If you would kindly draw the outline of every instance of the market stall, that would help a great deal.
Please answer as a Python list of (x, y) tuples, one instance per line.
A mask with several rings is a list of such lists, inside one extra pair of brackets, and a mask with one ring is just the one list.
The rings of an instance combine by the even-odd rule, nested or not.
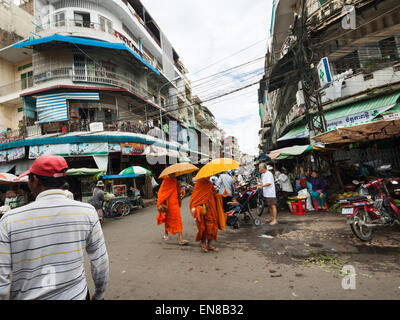
[(79, 200), (88, 204), (92, 196), (93, 189), (97, 181), (105, 174), (104, 170), (93, 168), (73, 168), (66, 171), (67, 179), (70, 185), (70, 190), (74, 195), (74, 199)]
[(27, 187), (28, 178), (27, 176), (21, 179), (14, 175), (9, 173), (0, 173), (0, 216), (6, 212), (14, 208), (22, 206), (28, 203), (30, 199), (31, 195), (28, 186)]

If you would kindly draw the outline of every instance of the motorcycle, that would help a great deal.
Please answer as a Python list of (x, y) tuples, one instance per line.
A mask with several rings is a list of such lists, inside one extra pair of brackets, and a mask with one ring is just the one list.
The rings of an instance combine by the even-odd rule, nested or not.
[(400, 210), (396, 205), (386, 186), (386, 182), (396, 185), (400, 183), (398, 178), (391, 178), (387, 179), (381, 178), (367, 183), (362, 183), (358, 181), (353, 181), (353, 184), (360, 185), (359, 196), (342, 199), (338, 200), (342, 209), (342, 214), (347, 216), (347, 222), (350, 226), (352, 231), (356, 237), (363, 241), (369, 241), (372, 239), (374, 231), (378, 228), (385, 227), (390, 227), (396, 225), (400, 225)]

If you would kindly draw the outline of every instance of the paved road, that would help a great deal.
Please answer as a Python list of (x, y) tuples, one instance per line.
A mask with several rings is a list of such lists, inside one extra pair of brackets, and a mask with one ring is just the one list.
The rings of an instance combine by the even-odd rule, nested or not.
[[(189, 198), (183, 200), (182, 211), (185, 238), (190, 241), (189, 246), (179, 246), (177, 238), (172, 236), (167, 242), (162, 239), (163, 227), (155, 225), (155, 206), (148, 207), (121, 219), (106, 220), (103, 227), (110, 259), (110, 279), (105, 299), (158, 299), (168, 300), (173, 299), (211, 299), (220, 300), (229, 299), (260, 300), (279, 299), (398, 299), (400, 295), (400, 234), (398, 230), (378, 233), (375, 240), (368, 244), (358, 242), (352, 235), (349, 227), (340, 215), (327, 213), (311, 213), (304, 216), (294, 216), (288, 213), (279, 213), (279, 224), (275, 228), (263, 223), (260, 227), (244, 224), (238, 231), (229, 227), (219, 233), (219, 241), (215, 244), (220, 248), (220, 252), (202, 253), (198, 243), (193, 242), (197, 230), (188, 208)], [(339, 274), (344, 265), (353, 265), (356, 273), (355, 280), (356, 290), (343, 290), (342, 285), (343, 275)], [(93, 293), (93, 283), (89, 280), (89, 287)], [(86, 267), (88, 276), (91, 271), (87, 262)]]

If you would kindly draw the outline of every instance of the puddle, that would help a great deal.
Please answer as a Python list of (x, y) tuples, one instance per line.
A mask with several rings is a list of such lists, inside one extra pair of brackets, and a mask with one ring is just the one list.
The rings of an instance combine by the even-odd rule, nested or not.
[(283, 234), (288, 233), (291, 231), (293, 231), (293, 229), (285, 228), (277, 228), (275, 229), (267, 230), (264, 235), (276, 237)]
[(317, 248), (322, 248), (323, 246), (323, 244), (319, 243), (309, 243), (309, 246)]
[(364, 246), (360, 245), (358, 246), (354, 246), (358, 249), (359, 253), (368, 254), (398, 254), (400, 253), (399, 248), (394, 247), (390, 247), (370, 246)]

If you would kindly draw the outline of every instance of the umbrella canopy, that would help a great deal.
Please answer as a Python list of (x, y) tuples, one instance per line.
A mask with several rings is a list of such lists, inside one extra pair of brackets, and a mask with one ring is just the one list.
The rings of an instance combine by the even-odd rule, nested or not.
[(20, 183), (24, 183), (28, 182), (28, 176), (26, 176), (20, 179), (20, 178), (12, 174), (8, 173), (0, 173), (0, 184), (7, 184)]
[(202, 168), (200, 170), (194, 178), (194, 180), (198, 180), (198, 179), (210, 177), (218, 173), (224, 172), (226, 171), (239, 169), (239, 163), (236, 161), (232, 159), (228, 158), (222, 158), (218, 159), (215, 159), (211, 161)]
[(180, 176), (186, 174), (199, 170), (197, 167), (189, 163), (178, 163), (173, 165), (172, 165), (163, 170), (159, 177), (161, 179), (171, 174), (175, 174), (176, 176)]
[(130, 175), (134, 174), (139, 175), (146, 175), (151, 174), (151, 171), (142, 167), (138, 166), (132, 166), (123, 170), (118, 174), (121, 175)]
[(82, 175), (92, 175), (105, 174), (105, 170), (98, 169), (94, 168), (74, 168), (67, 170), (66, 173), (67, 176)]

